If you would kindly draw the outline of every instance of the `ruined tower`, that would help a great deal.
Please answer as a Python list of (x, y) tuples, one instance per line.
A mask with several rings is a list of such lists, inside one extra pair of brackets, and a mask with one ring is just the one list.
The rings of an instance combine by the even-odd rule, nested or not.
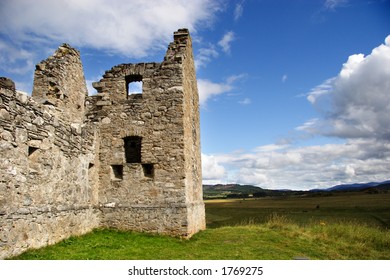
[[(189, 237), (205, 227), (205, 215), (202, 195), (199, 114), (199, 103), (191, 41), (188, 30), (181, 29), (174, 33), (174, 40), (169, 46), (163, 61), (159, 63), (120, 64), (105, 72), (102, 79), (92, 84), (98, 91), (97, 95), (88, 97), (79, 52), (65, 43), (50, 57), (37, 65), (34, 77), (34, 87), (32, 97), (16, 92), (12, 81), (0, 78), (0, 166), (1, 170), (0, 191), (0, 259), (17, 254), (29, 248), (45, 246), (70, 236), (84, 233), (100, 226)], [(129, 87), (135, 82), (142, 82), (142, 90), (137, 94), (130, 93)]]
[[(99, 174), (100, 185), (99, 192), (99, 202), (103, 205), (102, 224), (110, 227), (167, 233), (175, 235), (188, 236), (204, 228), (204, 207), (202, 196), (200, 151), (198, 94), (191, 42), (188, 31), (184, 29), (174, 33), (174, 42), (170, 44), (163, 63), (120, 64), (105, 72), (101, 80), (93, 84), (99, 94), (88, 98), (87, 115), (89, 122), (98, 123), (100, 133), (99, 154), (100, 169)], [(129, 94), (129, 84), (136, 81), (142, 82), (142, 93)]]

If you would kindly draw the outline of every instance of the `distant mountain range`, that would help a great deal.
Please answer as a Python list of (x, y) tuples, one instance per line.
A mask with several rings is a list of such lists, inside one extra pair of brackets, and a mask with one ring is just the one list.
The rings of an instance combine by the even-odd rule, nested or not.
[(386, 180), (388, 181), (380, 182), (360, 183), (351, 184), (347, 184), (337, 185), (323, 190), (328, 191), (346, 191), (361, 190), (371, 188), (375, 188), (389, 187), (390, 185), (390, 180)]
[(215, 198), (238, 198), (255, 197), (278, 196), (312, 194), (324, 192), (328, 193), (331, 192), (340, 192), (363, 191), (374, 193), (386, 192), (390, 191), (390, 180), (382, 182), (361, 183), (337, 185), (329, 188), (323, 189), (314, 189), (306, 191), (299, 191), (286, 189), (282, 190), (272, 190), (254, 186), (252, 185), (227, 184), (207, 185), (203, 185), (203, 192), (204, 198), (208, 199)]

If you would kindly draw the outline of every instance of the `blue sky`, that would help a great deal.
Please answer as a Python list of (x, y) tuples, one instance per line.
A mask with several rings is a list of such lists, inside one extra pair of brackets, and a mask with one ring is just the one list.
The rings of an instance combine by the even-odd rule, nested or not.
[(20, 91), (31, 92), (34, 65), (51, 55), (61, 43), (66, 42), (80, 50), (88, 86), (92, 95), (91, 83), (100, 79), (102, 74), (116, 64), (161, 61), (174, 31), (183, 27), (189, 28), (192, 36), (201, 105), (201, 130), (203, 173), (203, 183), (231, 183), (252, 184), (266, 188), (281, 189), (285, 188), (306, 189), (330, 186), (341, 183), (379, 181), (390, 179), (390, 92), (390, 0), (344, 0), (251, 0), (229, 1), (193, 0), (128, 1), (118, 0), (75, 0), (61, 1), (39, 0), (0, 0), (0, 75), (12, 78)]

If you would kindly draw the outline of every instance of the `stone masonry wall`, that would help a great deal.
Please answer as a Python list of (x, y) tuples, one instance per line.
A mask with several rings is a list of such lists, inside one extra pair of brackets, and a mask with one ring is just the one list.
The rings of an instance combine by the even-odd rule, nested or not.
[(183, 49), (183, 55), (182, 62), (183, 74), (182, 78), (184, 98), (183, 111), (184, 139), (184, 149), (185, 161), (184, 170), (185, 168), (186, 202), (188, 211), (187, 215), (188, 225), (188, 232), (192, 234), (198, 231), (205, 228), (205, 213), (204, 208), (202, 187), (200, 133), (199, 97), (198, 93), (194, 62), (191, 41), (186, 31), (180, 32), (175, 33), (175, 41), (179, 42), (178, 46)]
[(36, 69), (34, 75), (34, 86), (32, 95), (38, 102), (46, 104), (51, 104), (58, 108), (63, 118), (81, 123), (84, 119), (84, 104), (85, 98), (88, 94), (79, 52), (67, 44), (62, 44), (55, 52), (52, 56), (36, 65)]
[(94, 161), (94, 131), (86, 125), (74, 124), (57, 117), (58, 109), (51, 105), (44, 105), (37, 102), (32, 98), (12, 90), (0, 88), (0, 168), (1, 172), (0, 181), (0, 259), (20, 253), (29, 248), (36, 248), (57, 242), (72, 235), (82, 234), (98, 226), (98, 213), (93, 206), (97, 204), (97, 188), (93, 188), (89, 181), (90, 163)]
[[(98, 123), (101, 135), (100, 150), (100, 178), (99, 201), (102, 206), (102, 224), (111, 227), (169, 234), (188, 237), (205, 227), (204, 207), (201, 182), (199, 124), (192, 124), (199, 120), (198, 97), (192, 51), (191, 41), (187, 30), (180, 30), (175, 33), (174, 41), (169, 47), (163, 63), (120, 64), (106, 72), (100, 81), (93, 84), (98, 92), (97, 96), (88, 97), (88, 117), (90, 121)], [(134, 162), (129, 162), (126, 158), (126, 141), (127, 137), (138, 137), (140, 141), (140, 158)], [(127, 83), (142, 79), (143, 87), (142, 93), (129, 95), (127, 91)], [(191, 80), (183, 86), (183, 80), (187, 78)]]
[[(99, 94), (88, 97), (79, 52), (64, 43), (51, 57), (37, 65), (34, 77), (34, 87), (32, 97), (16, 92), (12, 80), (0, 77), (0, 259), (18, 254), (29, 248), (36, 248), (57, 242), (72, 235), (82, 234), (100, 226), (131, 230), (154, 232), (177, 236), (188, 237), (205, 228), (205, 213), (202, 198), (198, 96), (191, 42), (188, 30), (181, 29), (174, 33), (174, 40), (169, 46), (163, 63), (120, 64), (105, 72), (101, 80), (93, 84)], [(142, 93), (128, 95), (128, 84), (142, 80)]]

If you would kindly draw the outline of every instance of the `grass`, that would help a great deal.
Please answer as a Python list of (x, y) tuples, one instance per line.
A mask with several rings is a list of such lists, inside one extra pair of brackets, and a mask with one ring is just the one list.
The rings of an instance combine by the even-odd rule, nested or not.
[(366, 224), (370, 226), (379, 227), (390, 228), (390, 193), (384, 194), (340, 193), (329, 196), (323, 196), (315, 197), (311, 196), (301, 197), (294, 196), (288, 197), (271, 197), (255, 199), (234, 199), (212, 200), (206, 201), (207, 225), (210, 228), (215, 228), (223, 226), (238, 225), (249, 221), (253, 223), (260, 224), (265, 223), (272, 214), (276, 214), (287, 217), (291, 221), (300, 225), (317, 224), (322, 221), (328, 223), (336, 223), (353, 222)]
[(156, 260), (161, 259), (205, 260), (210, 259), (263, 259), (276, 260), (300, 258), (319, 259), (390, 259), (390, 232), (382, 229), (352, 223), (348, 224), (331, 224), (321, 223), (308, 226), (302, 226), (292, 223), (282, 216), (273, 216), (269, 221), (261, 225), (252, 225), (230, 226), (206, 230), (197, 234), (189, 240), (183, 240), (176, 238), (141, 233), (117, 231), (110, 229), (99, 229), (80, 237), (73, 237), (52, 246), (36, 250), (31, 250), (14, 259), (80, 259), (84, 260), (93, 259), (117, 260), (128, 259)]
[[(168, 259), (172, 260), (245, 259), (260, 259), (277, 260), (303, 258), (328, 260), (339, 259), (363, 259), (367, 260), (390, 259), (390, 232), (386, 227), (389, 213), (388, 202), (389, 196), (380, 196), (367, 197), (363, 195), (354, 197), (343, 197), (321, 198), (288, 198), (279, 201), (275, 199), (214, 201), (205, 203), (208, 229), (195, 235), (189, 241), (171, 237), (132, 232), (126, 232), (109, 229), (98, 229), (83, 236), (70, 238), (52, 246), (35, 250), (30, 250), (14, 259), (111, 259), (115, 260), (130, 259), (147, 260)], [(315, 207), (320, 203), (320, 208)]]

